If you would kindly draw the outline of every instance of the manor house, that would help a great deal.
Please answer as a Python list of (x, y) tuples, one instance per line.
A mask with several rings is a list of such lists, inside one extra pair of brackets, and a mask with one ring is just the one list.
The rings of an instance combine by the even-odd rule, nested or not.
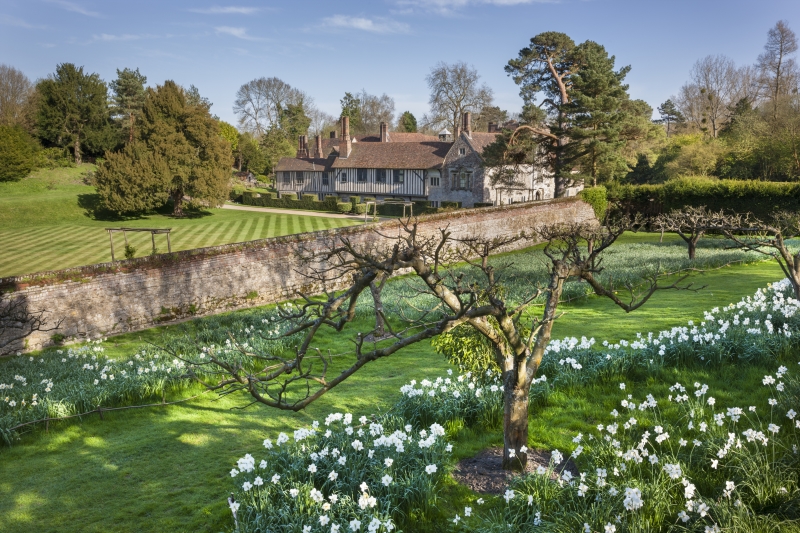
[[(349, 133), (349, 117), (341, 117), (341, 133), (332, 132), (328, 140), (317, 136), (313, 148), (309, 147), (307, 137), (300, 136), (296, 158), (282, 158), (276, 166), (276, 188), (281, 193), (316, 194), (320, 200), (329, 195), (344, 197), (355, 195), (375, 197), (378, 201), (393, 199), (430, 201), (432, 207), (439, 207), (442, 201), (459, 202), (465, 207), (472, 207), (477, 203), (497, 205), (553, 198), (555, 189), (552, 174), (542, 165), (527, 165), (517, 168), (514, 186), (493, 186), (490, 179), (493, 170), (482, 167), (484, 149), (496, 140), (499, 133), (497, 125), (490, 124), (488, 133), (471, 131), (471, 113), (463, 114), (462, 126), (453, 134), (446, 130), (435, 136), (413, 133), (389, 132), (387, 123), (381, 123), (379, 135), (353, 137)], [(574, 196), (581, 189), (572, 187), (567, 193)]]

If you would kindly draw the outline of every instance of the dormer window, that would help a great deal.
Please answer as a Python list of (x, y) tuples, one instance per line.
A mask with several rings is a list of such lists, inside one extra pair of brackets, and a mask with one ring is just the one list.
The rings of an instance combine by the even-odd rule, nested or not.
[(463, 156), (464, 154), (465, 156), (466, 151), (464, 147), (460, 147), (462, 148), (459, 148), (459, 155)]

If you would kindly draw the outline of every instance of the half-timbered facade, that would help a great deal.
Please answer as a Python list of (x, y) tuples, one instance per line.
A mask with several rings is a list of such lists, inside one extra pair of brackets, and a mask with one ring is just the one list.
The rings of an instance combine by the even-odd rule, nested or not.
[(354, 195), (376, 197), (379, 201), (390, 198), (431, 201), (434, 207), (444, 201), (459, 202), (465, 207), (471, 207), (478, 203), (502, 204), (554, 198), (554, 179), (541, 165), (529, 165), (516, 169), (517, 177), (513, 186), (496, 186), (491, 183), (491, 170), (483, 169), (482, 151), (497, 139), (498, 132), (480, 133), (471, 131), (470, 114), (465, 112), (462, 129), (447, 139), (419, 134), (389, 133), (386, 124), (381, 124), (380, 136), (351, 137), (349, 133), (349, 117), (342, 117), (341, 136), (324, 140), (317, 136), (314, 148), (310, 150), (306, 136), (300, 136), (297, 158), (281, 158), (276, 168), (276, 188), (281, 193), (316, 194), (321, 199), (328, 195), (347, 197)]

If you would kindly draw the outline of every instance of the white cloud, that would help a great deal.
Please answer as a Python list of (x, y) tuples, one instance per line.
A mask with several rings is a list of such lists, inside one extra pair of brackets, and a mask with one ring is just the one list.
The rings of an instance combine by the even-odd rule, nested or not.
[(414, 7), (443, 14), (449, 14), (471, 5), (511, 6), (536, 3), (558, 3), (560, 0), (397, 0), (399, 5)]
[(208, 8), (201, 8), (189, 9), (188, 11), (201, 14), (240, 14), (244, 15), (256, 13), (260, 10), (259, 8), (238, 6), (213, 6)]
[(323, 19), (323, 25), (329, 27), (355, 29), (375, 33), (408, 33), (410, 29), (409, 25), (404, 23), (398, 22), (383, 18), (378, 18), (372, 19), (361, 17), (355, 17), (343, 15), (334, 15), (334, 16)]
[(29, 29), (42, 29), (46, 27), (44, 26), (30, 24), (23, 20), (9, 15), (0, 14), (0, 24), (4, 25), (13, 26)]
[(93, 41), (103, 41), (107, 42), (118, 41), (130, 41), (148, 38), (152, 38), (155, 36), (146, 34), (142, 35), (130, 34), (122, 34), (118, 35), (102, 33), (98, 35), (93, 35)]
[(253, 41), (262, 40), (261, 38), (255, 37), (248, 35), (246, 28), (238, 27), (221, 26), (219, 27), (215, 27), (215, 32), (218, 34), (223, 34), (232, 36), (240, 39)]
[(89, 10), (78, 4), (64, 0), (47, 0), (49, 3), (57, 5), (68, 11), (69, 11), (81, 14), (85, 16), (94, 17), (101, 17), (100, 13)]

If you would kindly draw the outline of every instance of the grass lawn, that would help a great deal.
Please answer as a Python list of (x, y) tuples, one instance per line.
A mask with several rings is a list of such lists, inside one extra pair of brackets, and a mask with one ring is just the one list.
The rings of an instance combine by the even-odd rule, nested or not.
[[(103, 422), (92, 416), (81, 423), (63, 424), (47, 434), (40, 432), (27, 436), (15, 447), (0, 449), (0, 529), (5, 532), (194, 531), (215, 532), (232, 528), (225, 499), (232, 484), (228, 472), (236, 459), (249, 452), (258, 457), (261, 440), (339, 409), (353, 412), (356, 416), (390, 409), (399, 396), (399, 387), (412, 379), (421, 379), (445, 371), (446, 363), (425, 343), (367, 367), (302, 413), (285, 413), (254, 406), (244, 411), (231, 409), (246, 404), (245, 397), (215, 398), (209, 394), (193, 402), (170, 407), (108, 413)], [(571, 335), (613, 339), (632, 338), (637, 331), (655, 331), (701, 318), (704, 310), (736, 301), (783, 276), (773, 262), (723, 268), (696, 277), (707, 288), (698, 292), (667, 292), (656, 294), (644, 308), (628, 315), (595, 297), (572, 303), (555, 328), (556, 337)], [(605, 418), (620, 394), (617, 382), (554, 393), (547, 405), (533, 408), (530, 443), (535, 446), (566, 448), (573, 435)], [(713, 374), (702, 368), (681, 371), (667, 370), (638, 384), (661, 390), (677, 380), (707, 382), (718, 398), (750, 405), (756, 396), (767, 393), (767, 388), (751, 389), (763, 372), (762, 368), (729, 368)], [(157, 342), (162, 334), (176, 331), (177, 325), (108, 339), (107, 354), (130, 355), (143, 340)], [(502, 442), (499, 429), (481, 434), (464, 431), (456, 438), (456, 456), (467, 456), (484, 447)], [(452, 483), (440, 500), (446, 506), (441, 512), (451, 515), (470, 500), (467, 490)], [(331, 343), (343, 349), (348, 342), (345, 336), (329, 337)]]
[[(350, 220), (296, 215), (281, 215), (218, 209), (211, 209), (201, 216), (178, 219), (161, 214), (126, 220), (98, 220), (90, 216), (88, 210), (98, 201), (93, 187), (82, 184), (82, 175), (92, 169), (92, 164), (78, 167), (38, 171), (19, 182), (0, 184), (0, 277), (64, 268), (110, 261), (110, 247), (106, 227), (137, 227), (172, 228), (171, 243), (173, 251), (197, 248), (352, 225), (358, 222)], [(151, 249), (150, 234), (134, 233), (127, 238), (137, 250), (137, 256), (148, 255)], [(121, 234), (115, 234), (115, 250), (118, 257), (123, 257), (124, 242)], [(167, 251), (166, 236), (156, 237), (156, 245), (161, 252)]]

